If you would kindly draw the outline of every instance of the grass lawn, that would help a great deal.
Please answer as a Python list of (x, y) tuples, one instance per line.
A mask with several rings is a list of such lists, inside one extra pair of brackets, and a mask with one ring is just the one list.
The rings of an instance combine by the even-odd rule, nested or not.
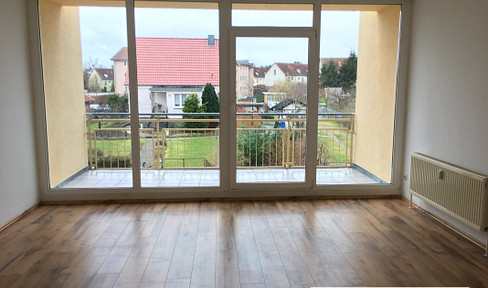
[[(343, 143), (346, 143), (346, 137), (347, 133), (346, 130), (321, 130), (321, 128), (319, 128), (318, 132), (318, 136), (320, 137), (324, 137), (328, 135), (331, 136), (330, 133), (333, 133), (339, 141)], [(350, 142), (350, 138), (349, 136), (349, 140)]]
[(185, 158), (185, 167), (204, 167), (204, 157), (211, 165), (215, 165), (215, 161), (216, 145), (217, 141), (217, 150), (218, 148), (218, 137), (216, 141), (215, 137), (208, 137), (204, 138), (180, 139), (167, 139), (165, 151), (165, 168), (176, 168), (183, 167), (183, 162), (182, 158)]
[[(87, 132), (90, 131), (93, 133), (94, 131), (94, 129), (99, 129), (110, 128), (113, 123), (111, 122), (101, 122), (100, 125), (101, 125), (99, 128), (99, 122), (92, 122), (90, 126), (90, 127), (88, 125), (88, 120), (86, 126), (87, 127)], [(88, 128), (90, 128), (91, 129), (89, 131)]]
[[(96, 140), (96, 146), (97, 150), (101, 150), (104, 155), (123, 156), (129, 156), (131, 152), (131, 139), (125, 139), (121, 140)], [(140, 139), (141, 146), (147, 141), (144, 137)], [(92, 141), (92, 149), (94, 149), (94, 141)], [(89, 140), (87, 140), (87, 146), (89, 149)]]
[[(92, 120), (92, 121), (89, 127), (88, 122), (87, 120), (86, 124), (87, 134), (88, 132), (89, 131), (94, 132), (94, 129), (109, 129), (107, 128), (113, 129), (117, 129), (130, 130), (130, 127), (123, 127), (125, 128), (119, 127), (124, 124), (117, 119), (112, 122), (96, 122), (96, 120)], [(117, 122), (117, 125), (113, 125), (116, 124)], [(87, 129), (90, 128), (90, 130)], [(100, 128), (99, 126), (100, 123)]]
[(335, 128), (341, 128), (345, 127), (341, 124), (346, 123), (348, 122), (344, 121), (335, 121), (327, 120), (323, 119), (325, 120), (320, 120), (318, 123), (318, 127), (321, 128), (328, 128), (326, 127)]
[[(318, 143), (318, 150), (323, 145), (328, 151), (328, 162), (334, 165), (343, 165), (346, 161), (346, 144), (350, 147), (350, 143), (346, 143), (346, 137), (343, 132), (342, 135), (338, 133), (334, 133), (337, 137), (335, 140), (332, 135), (328, 135), (328, 137), (324, 137), (327, 135), (325, 131), (319, 132)], [(325, 160), (325, 151), (322, 151), (322, 155), (321, 162)], [(337, 139), (339, 139), (342, 145), (338, 143)], [(347, 156), (350, 158), (350, 155)]]
[(215, 131), (213, 130), (208, 130), (198, 131), (192, 130), (191, 132), (189, 131), (179, 131), (177, 132), (171, 129), (169, 134), (171, 138), (187, 138), (206, 137), (210, 137), (215, 135)]

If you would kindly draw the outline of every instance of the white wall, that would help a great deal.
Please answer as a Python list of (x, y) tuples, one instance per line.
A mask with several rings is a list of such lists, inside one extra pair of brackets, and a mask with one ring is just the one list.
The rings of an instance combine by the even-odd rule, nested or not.
[(150, 86), (138, 86), (138, 97), (139, 113), (152, 113), (152, 104), (149, 90)]
[(114, 61), (113, 72), (114, 70), (114, 83), (115, 93), (122, 95), (126, 94), (125, 93), (125, 88), (124, 84), (125, 78), (125, 74), (127, 70), (127, 66), (124, 66), (124, 61)]
[(32, 206), (39, 202), (39, 197), (36, 166), (35, 141), (33, 125), (30, 71), (30, 65), (27, 12), (26, 1), (10, 0), (4, 0), (0, 12), (0, 66), (0, 157), (2, 164), (0, 168), (0, 226), (6, 223)]
[[(286, 75), (283, 72), (276, 64), (273, 64), (270, 68), (265, 76), (265, 86), (270, 87), (275, 85), (276, 83), (281, 82), (285, 82)], [(276, 71), (276, 76), (274, 73), (275, 69)]]
[(184, 107), (182, 106), (175, 106), (175, 94), (187, 94), (188, 96), (192, 94), (196, 94), (199, 100), (200, 106), (202, 101), (201, 99), (202, 95), (202, 92), (188, 92), (178, 91), (174, 92), (172, 91), (168, 91), (166, 95), (167, 95), (168, 114), (169, 113), (183, 113), (182, 108)]
[[(488, 175), (488, 39), (487, 35), (488, 27), (488, 1), (482, 0), (412, 0), (410, 71), (409, 75), (407, 125), (405, 137), (405, 174), (409, 174), (410, 152), (420, 152)], [(482, 241), (486, 241), (486, 233), (480, 233), (471, 229), (417, 200), (419, 204)], [(408, 184), (406, 181), (403, 187), (404, 195), (408, 196)]]

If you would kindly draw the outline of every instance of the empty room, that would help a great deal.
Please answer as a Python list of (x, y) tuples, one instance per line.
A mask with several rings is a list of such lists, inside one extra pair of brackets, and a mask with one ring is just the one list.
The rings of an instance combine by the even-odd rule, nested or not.
[(488, 2), (479, 0), (89, 0), (2, 0), (0, 12), (0, 152), (2, 163), (0, 177), (0, 287), (433, 287), (488, 287), (488, 108), (487, 55)]

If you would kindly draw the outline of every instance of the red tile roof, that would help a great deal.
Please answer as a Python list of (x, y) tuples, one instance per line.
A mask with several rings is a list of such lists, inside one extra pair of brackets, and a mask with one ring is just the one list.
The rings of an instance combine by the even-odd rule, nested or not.
[(85, 103), (86, 102), (90, 102), (88, 103), (92, 102), (96, 102), (96, 100), (88, 95), (86, 94), (84, 94)]
[(116, 55), (111, 58), (112, 61), (127, 61), (128, 59), (128, 52), (127, 47), (123, 47)]
[[(200, 39), (176, 38), (136, 38), (137, 63), (138, 85), (195, 85), (202, 86), (209, 82), (215, 85), (219, 85), (219, 40), (216, 40), (216, 46), (207, 46), (207, 38)], [(125, 85), (128, 85), (128, 81), (129, 73), (126, 73)]]
[(287, 76), (307, 76), (308, 74), (308, 66), (307, 64), (293, 63), (275, 63), (285, 74)]

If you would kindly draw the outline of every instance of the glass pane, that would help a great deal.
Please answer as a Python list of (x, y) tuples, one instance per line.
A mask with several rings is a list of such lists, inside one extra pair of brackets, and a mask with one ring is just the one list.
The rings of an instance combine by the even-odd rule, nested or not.
[(305, 4), (232, 4), (232, 26), (257, 26), (280, 27), (311, 27), (313, 23), (313, 5)]
[(145, 2), (137, 0), (135, 11), (136, 41), (137, 54), (139, 114), (141, 127), (141, 163), (142, 167), (141, 178), (143, 187), (189, 187), (220, 186), (219, 155), (219, 88), (219, 36), (218, 5), (211, 3)]
[[(121, 47), (127, 47), (125, 9), (122, 2), (113, 2), (123, 7), (89, 7), (65, 6), (49, 1), (41, 0), (39, 6), (42, 52), (43, 72), (48, 138), (50, 184), (52, 188), (85, 188), (132, 187), (131, 143), (127, 96), (114, 72), (114, 64), (121, 52)], [(106, 36), (109, 29), (111, 37)]]
[(317, 184), (361, 184), (390, 182), (393, 138), (394, 107), (396, 80), (397, 52), (400, 7), (396, 5), (370, 6), (323, 5), (321, 29), (319, 108), (317, 152)]
[(293, 182), (304, 182), (305, 178), (306, 128), (308, 63), (308, 38), (262, 38), (240, 37), (236, 39), (236, 107), (237, 128), (236, 135), (237, 168), (236, 183)]

